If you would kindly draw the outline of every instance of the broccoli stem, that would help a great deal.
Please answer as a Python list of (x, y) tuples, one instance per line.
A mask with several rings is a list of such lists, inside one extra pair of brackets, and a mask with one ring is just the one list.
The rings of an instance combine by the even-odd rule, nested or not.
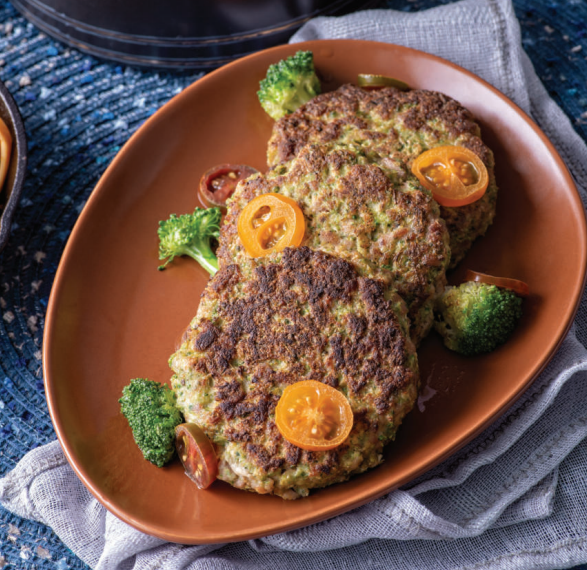
[(186, 253), (193, 258), (212, 276), (218, 271), (219, 267), (217, 258), (213, 251), (202, 241), (198, 241), (198, 243), (192, 246), (185, 246)]

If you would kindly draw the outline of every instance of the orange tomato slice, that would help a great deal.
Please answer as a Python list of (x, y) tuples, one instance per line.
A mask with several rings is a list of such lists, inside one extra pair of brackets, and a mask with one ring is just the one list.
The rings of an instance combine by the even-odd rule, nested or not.
[(277, 427), (284, 438), (291, 443), (303, 449), (314, 451), (328, 450), (337, 447), (348, 437), (353, 425), (353, 413), (350, 405), (343, 393), (323, 383), (312, 380), (302, 380), (286, 387), (277, 403), (275, 415)]
[(300, 245), (303, 239), (305, 231), (305, 222), (303, 212), (294, 200), (276, 193), (268, 193), (259, 196), (250, 201), (243, 209), (238, 220), (238, 234), (247, 253), (254, 258), (263, 256), (282, 250), (286, 247), (296, 247)]
[(175, 444), (178, 455), (188, 477), (201, 489), (205, 489), (209, 487), (217, 477), (218, 471), (218, 462), (214, 448), (212, 444), (202, 429), (195, 424), (191, 423), (184, 423), (175, 427)]
[(529, 287), (525, 282), (511, 278), (498, 277), (478, 272), (471, 270), (467, 270), (465, 278), (465, 281), (473, 281), (497, 286), (497, 287), (509, 289), (520, 296), (525, 297), (529, 295)]
[(420, 154), (414, 161), (412, 165), (412, 172), (426, 189), (430, 190), (437, 202), (443, 206), (454, 207), (463, 206), (479, 200), (484, 194), (488, 186), (489, 180), (487, 169), (481, 160), (475, 153), (464, 147), (453, 145), (446, 145), (433, 148)]
[(12, 148), (12, 137), (8, 128), (4, 122), (0, 117), (0, 191), (2, 188), (7, 174)]

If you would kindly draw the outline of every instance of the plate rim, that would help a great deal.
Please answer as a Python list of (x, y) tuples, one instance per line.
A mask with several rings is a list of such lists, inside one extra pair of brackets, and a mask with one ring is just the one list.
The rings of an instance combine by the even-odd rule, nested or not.
[[(329, 519), (374, 500), (419, 476), (451, 456), (477, 436), (517, 400), (537, 378), (554, 356), (570, 329), (578, 310), (587, 278), (587, 224), (584, 207), (579, 192), (566, 164), (553, 144), (532, 118), (514, 102), (492, 85), (472, 72), (450, 61), (423, 51), (391, 43), (351, 39), (334, 39), (330, 40), (315, 40), (272, 47), (241, 58), (213, 71), (197, 80), (167, 102), (133, 133), (105, 170), (91, 193), (74, 225), (57, 267), (48, 303), (43, 334), (43, 375), (48, 408), (54, 428), (68, 462), (91, 494), (112, 513), (136, 529), (151, 535), (173, 542), (187, 544), (209, 544), (241, 541), (295, 529)], [(76, 236), (82, 227), (94, 201), (98, 199), (104, 185), (135, 140), (140, 137), (171, 108), (172, 104), (221, 74), (229, 73), (232, 68), (268, 53), (283, 54), (289, 50), (309, 49), (318, 45), (349, 43), (370, 44), (375, 48), (385, 47), (410, 52), (416, 55), (453, 68), (491, 91), (522, 118), (546, 147), (572, 192), (568, 193), (583, 214), (577, 217), (582, 235), (585, 239), (580, 242), (582, 263), (579, 271), (583, 278), (576, 285), (573, 292), (573, 300), (552, 339), (548, 353), (532, 368), (525, 382), (519, 385), (517, 390), (483, 421), (473, 426), (461, 436), (457, 444), (443, 450), (431, 460), (421, 461), (409, 475), (390, 487), (378, 486), (367, 492), (362, 492), (358, 498), (349, 499), (335, 508), (323, 509), (314, 514), (263, 528), (257, 527), (253, 530), (244, 529), (238, 534), (198, 537), (168, 533), (163, 529), (152, 530), (154, 525), (135, 520), (127, 515), (124, 509), (108, 500), (85, 475), (68, 443), (68, 436), (62, 429), (56, 416), (54, 397), (55, 382), (51, 382), (50, 364), (51, 360), (51, 334), (56, 318), (58, 299), (67, 266), (67, 260), (76, 240)]]

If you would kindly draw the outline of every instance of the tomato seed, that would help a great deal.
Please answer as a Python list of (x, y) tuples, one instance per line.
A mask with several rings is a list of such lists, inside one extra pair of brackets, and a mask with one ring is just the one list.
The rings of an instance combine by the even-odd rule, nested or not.
[(269, 220), (271, 216), (271, 208), (268, 206), (262, 206), (255, 214), (252, 220), (252, 225), (254, 229), (256, 229)]

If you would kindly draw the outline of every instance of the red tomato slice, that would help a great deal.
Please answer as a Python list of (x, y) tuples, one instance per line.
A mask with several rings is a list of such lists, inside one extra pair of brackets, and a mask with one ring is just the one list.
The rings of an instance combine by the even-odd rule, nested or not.
[(188, 477), (201, 489), (205, 489), (209, 487), (217, 477), (218, 471), (218, 462), (214, 448), (212, 444), (202, 429), (195, 424), (191, 423), (179, 424), (175, 429), (176, 438), (175, 443), (178, 455)]
[(247, 178), (258, 171), (252, 167), (245, 165), (221, 164), (210, 169), (201, 177), (199, 188), (199, 194), (205, 205), (209, 207), (224, 207), (228, 198), (233, 194), (239, 181)]
[(501, 288), (505, 288), (511, 290), (520, 296), (525, 297), (529, 295), (529, 287), (525, 282), (510, 278), (498, 277), (478, 272), (471, 270), (467, 270), (465, 278), (465, 281), (474, 281), (494, 285)]

